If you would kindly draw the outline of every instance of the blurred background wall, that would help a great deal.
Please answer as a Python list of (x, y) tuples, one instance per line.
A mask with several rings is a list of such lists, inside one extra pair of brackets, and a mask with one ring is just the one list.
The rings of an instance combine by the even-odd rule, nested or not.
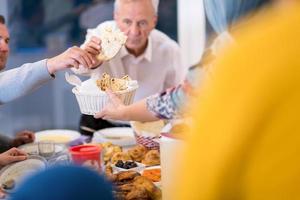
[[(6, 17), (11, 37), (10, 47), (11, 51), (7, 67), (9, 69), (19, 66), (27, 62), (32, 62), (52, 56), (62, 52), (67, 48), (74, 45), (79, 45), (83, 42), (87, 27), (91, 28), (106, 20), (112, 19), (113, 1), (109, 0), (0, 0), (0, 13)], [(35, 92), (10, 103), (0, 106), (0, 133), (13, 134), (17, 131), (24, 129), (28, 129), (36, 131), (47, 129), (61, 128), (74, 129), (78, 128), (80, 113), (76, 100), (71, 91), (72, 87), (67, 84), (64, 79), (64, 71), (57, 74), (56, 79), (43, 86)], [(200, 59), (205, 43), (205, 22), (202, 1), (196, 0), (161, 0), (159, 10), (159, 20), (157, 28), (163, 31), (181, 44), (185, 65), (191, 65), (195, 63)]]

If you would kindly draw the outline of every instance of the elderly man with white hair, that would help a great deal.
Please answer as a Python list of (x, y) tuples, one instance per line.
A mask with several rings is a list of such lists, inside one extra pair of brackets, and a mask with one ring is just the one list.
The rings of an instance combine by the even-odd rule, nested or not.
[[(115, 0), (114, 11), (114, 21), (105, 22), (99, 25), (94, 29), (88, 31), (87, 38), (82, 47), (90, 53), (96, 55), (101, 52), (100, 43), (101, 45), (101, 37), (91, 37), (91, 33), (96, 32), (100, 29), (109, 24), (116, 26), (128, 37), (125, 44), (114, 58), (108, 61), (100, 61), (95, 64), (95, 70), (84, 69), (74, 70), (74, 72), (80, 74), (98, 78), (105, 72), (114, 77), (121, 77), (128, 74), (132, 79), (137, 80), (139, 84), (139, 88), (136, 93), (135, 100), (136, 101), (175, 86), (182, 82), (188, 69), (182, 65), (180, 50), (178, 44), (166, 35), (155, 28), (158, 18), (158, 10), (159, 0)], [(111, 121), (107, 121), (100, 119), (94, 119), (93, 116), (83, 115), (80, 124), (84, 126), (98, 130), (104, 128), (123, 125)], [(85, 135), (90, 133), (80, 130)]]

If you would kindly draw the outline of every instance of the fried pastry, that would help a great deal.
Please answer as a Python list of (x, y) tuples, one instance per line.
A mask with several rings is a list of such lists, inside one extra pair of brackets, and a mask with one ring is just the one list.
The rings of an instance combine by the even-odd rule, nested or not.
[(126, 171), (120, 172), (118, 173), (113, 175), (112, 179), (111, 179), (114, 184), (118, 186), (118, 188), (116, 189), (123, 189), (119, 187), (120, 186), (125, 184), (132, 183), (135, 177), (140, 176), (140, 173), (139, 173), (135, 171), (129, 170), (130, 171)]
[(111, 158), (111, 162), (112, 164), (116, 164), (118, 160), (126, 161), (131, 160), (130, 155), (129, 157), (128, 153), (124, 152), (118, 152), (114, 154)]
[(114, 195), (115, 193), (115, 198), (118, 200), (134, 200), (132, 199), (139, 200), (161, 200), (162, 197), (161, 190), (154, 185), (150, 180), (145, 177), (142, 177), (138, 172), (132, 171), (128, 171), (124, 172), (119, 172), (118, 174), (114, 174), (115, 180), (114, 178), (113, 183), (116, 185)]
[(145, 146), (141, 145), (138, 145), (128, 150), (128, 153), (132, 159), (133, 160), (137, 162), (141, 162), (143, 159), (147, 151), (147, 148)]
[(152, 181), (145, 177), (141, 176), (138, 176), (134, 178), (133, 184), (138, 188), (142, 188), (146, 189), (149, 195), (150, 199), (161, 199), (162, 193), (161, 195), (161, 190), (154, 185)]
[(105, 163), (105, 164), (109, 162), (114, 154), (118, 152), (122, 152), (122, 148), (119, 146), (111, 144), (113, 143), (108, 142), (107, 143), (103, 143), (102, 145), (103, 149), (103, 159)]
[(129, 191), (125, 197), (126, 200), (147, 200), (151, 199), (149, 196), (149, 195), (148, 191), (144, 188), (143, 187), (139, 187), (133, 186), (131, 190)]
[(147, 166), (159, 165), (160, 163), (160, 154), (158, 150), (151, 150), (147, 152), (143, 160), (142, 159), (142, 163), (146, 165)]
[(105, 165), (105, 171), (104, 172), (107, 177), (111, 177), (113, 174), (113, 170), (111, 165), (110, 164), (106, 164), (108, 165)]

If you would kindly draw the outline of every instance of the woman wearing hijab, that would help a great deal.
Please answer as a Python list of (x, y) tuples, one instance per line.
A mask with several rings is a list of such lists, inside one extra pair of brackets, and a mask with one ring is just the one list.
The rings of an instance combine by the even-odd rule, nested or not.
[(192, 115), (194, 122), (188, 135), (185, 156), (181, 161), (184, 165), (176, 182), (177, 186), (173, 187), (174, 199), (187, 199), (192, 200), (204, 199), (208, 200), (219, 199), (300, 199), (299, 187), (300, 179), (299, 171), (300, 167), (300, 129), (299, 125), (300, 101), (300, 42), (298, 38), (300, 33), (300, 6), (299, 2), (289, 6), (276, 7), (247, 24), (247, 28), (242, 29), (235, 34), (236, 41), (239, 45), (231, 49), (216, 61), (216, 65), (214, 73), (214, 78), (205, 82), (201, 92), (205, 92), (205, 98), (197, 98), (193, 106)]

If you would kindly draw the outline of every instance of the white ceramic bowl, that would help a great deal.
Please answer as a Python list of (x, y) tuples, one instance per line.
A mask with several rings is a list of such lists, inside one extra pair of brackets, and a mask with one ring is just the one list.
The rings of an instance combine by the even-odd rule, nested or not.
[(102, 129), (98, 131), (94, 132), (93, 138), (92, 139), (92, 143), (104, 143), (109, 142), (115, 145), (117, 145), (123, 147), (127, 147), (135, 145), (136, 143), (135, 137), (132, 129), (128, 127), (112, 127), (114, 128), (110, 128)]

